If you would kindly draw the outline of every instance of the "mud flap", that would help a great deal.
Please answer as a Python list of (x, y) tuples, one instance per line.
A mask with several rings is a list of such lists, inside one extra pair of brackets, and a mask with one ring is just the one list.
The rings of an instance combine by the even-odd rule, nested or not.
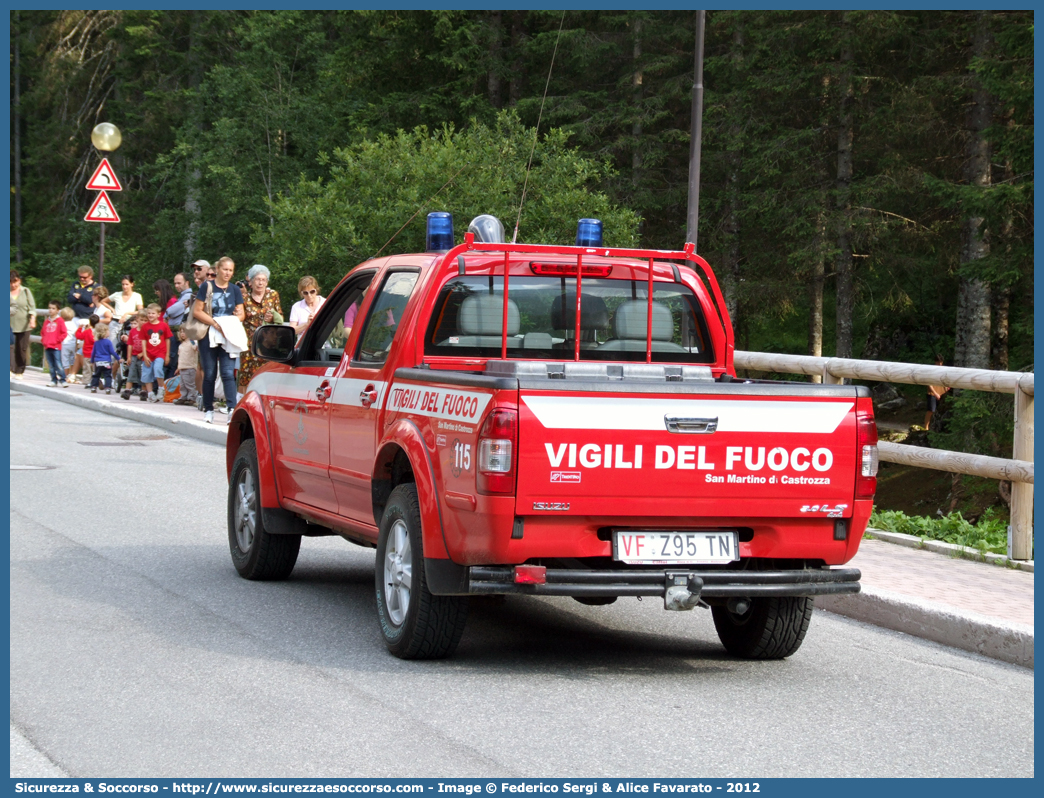
[(467, 567), (459, 565), (448, 559), (424, 558), (425, 574), (429, 591), (434, 595), (469, 595), (469, 573)]

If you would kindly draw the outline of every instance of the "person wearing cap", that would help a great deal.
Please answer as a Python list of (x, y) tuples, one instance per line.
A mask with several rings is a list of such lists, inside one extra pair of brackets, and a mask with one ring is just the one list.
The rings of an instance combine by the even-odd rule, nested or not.
[[(247, 289), (244, 293), (244, 310), (245, 316), (243, 325), (247, 335), (247, 341), (251, 341), (256, 330), (264, 324), (282, 324), (283, 319), (279, 294), (273, 289), (269, 288), (270, 270), (264, 265), (256, 264), (247, 272)], [(240, 363), (238, 371), (238, 389), (240, 394), (245, 393), (246, 388), (253, 376), (263, 364), (248, 348), (240, 354)]]
[(210, 262), (204, 259), (199, 259), (192, 264), (194, 281), (197, 289), (209, 278), (210, 280), (212, 268)]

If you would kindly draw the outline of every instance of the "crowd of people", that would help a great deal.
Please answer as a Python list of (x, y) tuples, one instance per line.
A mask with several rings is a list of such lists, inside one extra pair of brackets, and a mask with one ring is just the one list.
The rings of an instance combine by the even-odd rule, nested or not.
[[(191, 271), (153, 282), (154, 302), (146, 304), (130, 274), (120, 277), (120, 290), (112, 293), (94, 281), (93, 268), (81, 266), (63, 304), (52, 299), (39, 329), (51, 388), (80, 384), (93, 392), (119, 390), (122, 398), (194, 406), (203, 412), (206, 423), (213, 423), (215, 410), (229, 414), (262, 363), (250, 352), (249, 343), (256, 329), (264, 324), (290, 323), (299, 334), (306, 329), (325, 300), (314, 277), (302, 277), (298, 285), (299, 298), (285, 321), (278, 292), (269, 287), (270, 271), (265, 265), (254, 265), (242, 281), (235, 282), (235, 263), (224, 256), (211, 265), (205, 258), (194, 261)], [(35, 299), (17, 271), (11, 270), (11, 373), (20, 381), (29, 362), (29, 341), (38, 323)]]

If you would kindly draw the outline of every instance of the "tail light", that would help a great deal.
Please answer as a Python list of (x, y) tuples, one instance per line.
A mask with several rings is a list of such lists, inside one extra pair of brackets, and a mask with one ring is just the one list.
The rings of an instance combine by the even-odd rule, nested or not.
[[(545, 263), (531, 262), (530, 267), (534, 274), (542, 276), (576, 276), (578, 268), (575, 263)], [(612, 265), (586, 265), (582, 265), (582, 276), (587, 277), (608, 277), (612, 271)]]
[(856, 479), (855, 498), (860, 499), (873, 498), (876, 492), (878, 465), (878, 437), (876, 423), (868, 400), (868, 410), (857, 406), (857, 457), (859, 470)]
[(487, 417), (479, 434), (477, 450), (477, 489), (482, 494), (513, 494), (515, 489), (516, 470), (514, 457), (517, 441), (518, 417), (517, 411), (503, 408), (494, 408)]

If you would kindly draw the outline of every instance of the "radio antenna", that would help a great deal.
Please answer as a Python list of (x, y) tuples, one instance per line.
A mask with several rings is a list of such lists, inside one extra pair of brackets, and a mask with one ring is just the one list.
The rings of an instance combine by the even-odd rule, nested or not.
[(538, 139), (538, 131), (547, 94), (550, 80), (564, 22), (565, 11), (563, 11), (548, 73), (541, 105), (539, 111), (537, 124), (534, 130), (534, 140), (526, 170), (522, 195), (511, 244), (516, 244), (520, 220), (528, 186), (528, 179)]
[(448, 186), (453, 182), (456, 178), (469, 164), (467, 162), (458, 169), (456, 173), (439, 188), (430, 198), (420, 205), (416, 211), (391, 237), (371, 258), (376, 258), (398, 235), (424, 208), (429, 206), (432, 201), (436, 197)]

